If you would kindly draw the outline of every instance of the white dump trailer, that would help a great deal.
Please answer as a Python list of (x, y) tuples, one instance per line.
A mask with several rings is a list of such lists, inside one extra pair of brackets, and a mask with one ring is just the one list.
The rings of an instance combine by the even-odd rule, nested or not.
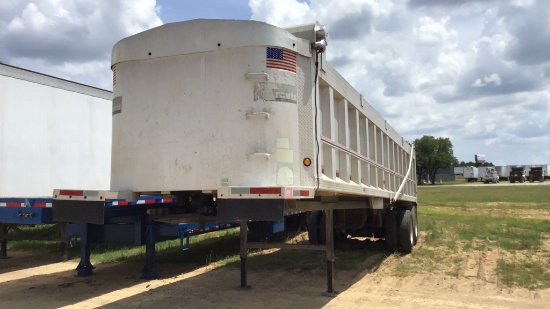
[[(311, 243), (331, 247), (334, 236), (377, 236), (385, 239), (390, 250), (411, 251), (417, 237), (415, 163), (413, 148), (389, 124), (327, 61), (323, 53), (326, 46), (324, 27), (314, 23), (284, 29), (256, 21), (220, 20), (194, 20), (164, 25), (123, 39), (114, 46), (112, 56), (113, 86), (113, 134), (111, 190), (174, 195), (187, 212), (197, 211), (226, 220), (240, 220), (243, 234), (249, 221), (281, 221), (288, 213), (309, 212), (308, 229)], [(242, 243), (241, 258), (246, 259), (246, 235)], [(327, 252), (328, 262), (334, 262)]]

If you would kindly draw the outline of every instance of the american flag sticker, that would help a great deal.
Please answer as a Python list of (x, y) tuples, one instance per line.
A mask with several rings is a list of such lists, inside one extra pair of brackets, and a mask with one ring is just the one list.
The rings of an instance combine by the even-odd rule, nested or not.
[(284, 70), (291, 72), (296, 73), (296, 53), (292, 51), (288, 51), (280, 48), (267, 47), (266, 54), (266, 67), (269, 68)]

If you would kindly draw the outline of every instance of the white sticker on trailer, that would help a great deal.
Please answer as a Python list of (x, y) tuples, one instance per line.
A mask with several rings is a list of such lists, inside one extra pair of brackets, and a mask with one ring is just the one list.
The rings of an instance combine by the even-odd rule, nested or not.
[(293, 172), (290, 168), (286, 167), (282, 167), (278, 170), (277, 179), (277, 185), (284, 186), (288, 186), (293, 184), (294, 182), (293, 176)]
[(112, 103), (112, 115), (114, 115), (120, 113), (121, 113), (122, 109), (122, 97), (120, 96), (113, 98)]

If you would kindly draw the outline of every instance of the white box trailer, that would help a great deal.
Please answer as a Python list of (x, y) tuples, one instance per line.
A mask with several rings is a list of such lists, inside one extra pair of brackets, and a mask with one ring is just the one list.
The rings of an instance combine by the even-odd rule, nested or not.
[(0, 63), (0, 137), (2, 141), (0, 148), (0, 197), (51, 197), (54, 188), (83, 188), (95, 190), (105, 190), (110, 188), (111, 143), (111, 108), (112, 92), (7, 65)]
[[(7, 258), (7, 240), (14, 239), (37, 240), (38, 236), (19, 232), (15, 225), (54, 224), (52, 210), (52, 193), (55, 187), (82, 188), (97, 190), (107, 190), (110, 186), (111, 142), (111, 92), (0, 63), (0, 239), (0, 258)], [(53, 225), (46, 228), (56, 233), (64, 235), (65, 225)]]
[(113, 135), (111, 189), (115, 191), (167, 194), (177, 197), (187, 211), (202, 210), (223, 220), (241, 220), (241, 260), (246, 261), (246, 229), (249, 220), (281, 221), (290, 212), (311, 211), (308, 220), (309, 241), (327, 249), (328, 264), (334, 263), (332, 247), (335, 235), (375, 235), (386, 239), (389, 249), (410, 252), (417, 239), (415, 160), (413, 149), (388, 123), (326, 60), (323, 54), (326, 45), (324, 28), (317, 23), (283, 29), (259, 21), (219, 20), (194, 20), (164, 25), (123, 39), (114, 46), (112, 55), (113, 85)]
[(466, 166), (468, 167), (464, 167), (464, 179), (469, 182), (474, 182), (478, 181), (479, 177), (479, 171), (477, 167), (471, 166)]

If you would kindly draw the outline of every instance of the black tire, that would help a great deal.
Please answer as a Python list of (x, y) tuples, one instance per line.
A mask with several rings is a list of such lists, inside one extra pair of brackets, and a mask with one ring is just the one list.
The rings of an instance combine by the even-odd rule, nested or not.
[(413, 223), (413, 245), (415, 245), (417, 244), (418, 236), (418, 222), (417, 211), (417, 207), (415, 206), (413, 206), (411, 211)]
[(321, 239), (320, 238), (320, 229), (319, 227), (322, 215), (322, 211), (312, 211), (309, 215), (307, 219), (307, 227), (309, 242), (311, 244), (316, 245), (320, 244)]
[(413, 234), (414, 236), (413, 228), (414, 222), (413, 224), (412, 214), (410, 210), (401, 210), (399, 214), (400, 215), (399, 230), (399, 241), (400, 251), (403, 253), (411, 253), (414, 245), (414, 239)]
[(387, 210), (384, 216), (385, 245), (387, 251), (394, 252), (399, 249), (398, 245), (397, 224), (397, 218), (395, 210)]

